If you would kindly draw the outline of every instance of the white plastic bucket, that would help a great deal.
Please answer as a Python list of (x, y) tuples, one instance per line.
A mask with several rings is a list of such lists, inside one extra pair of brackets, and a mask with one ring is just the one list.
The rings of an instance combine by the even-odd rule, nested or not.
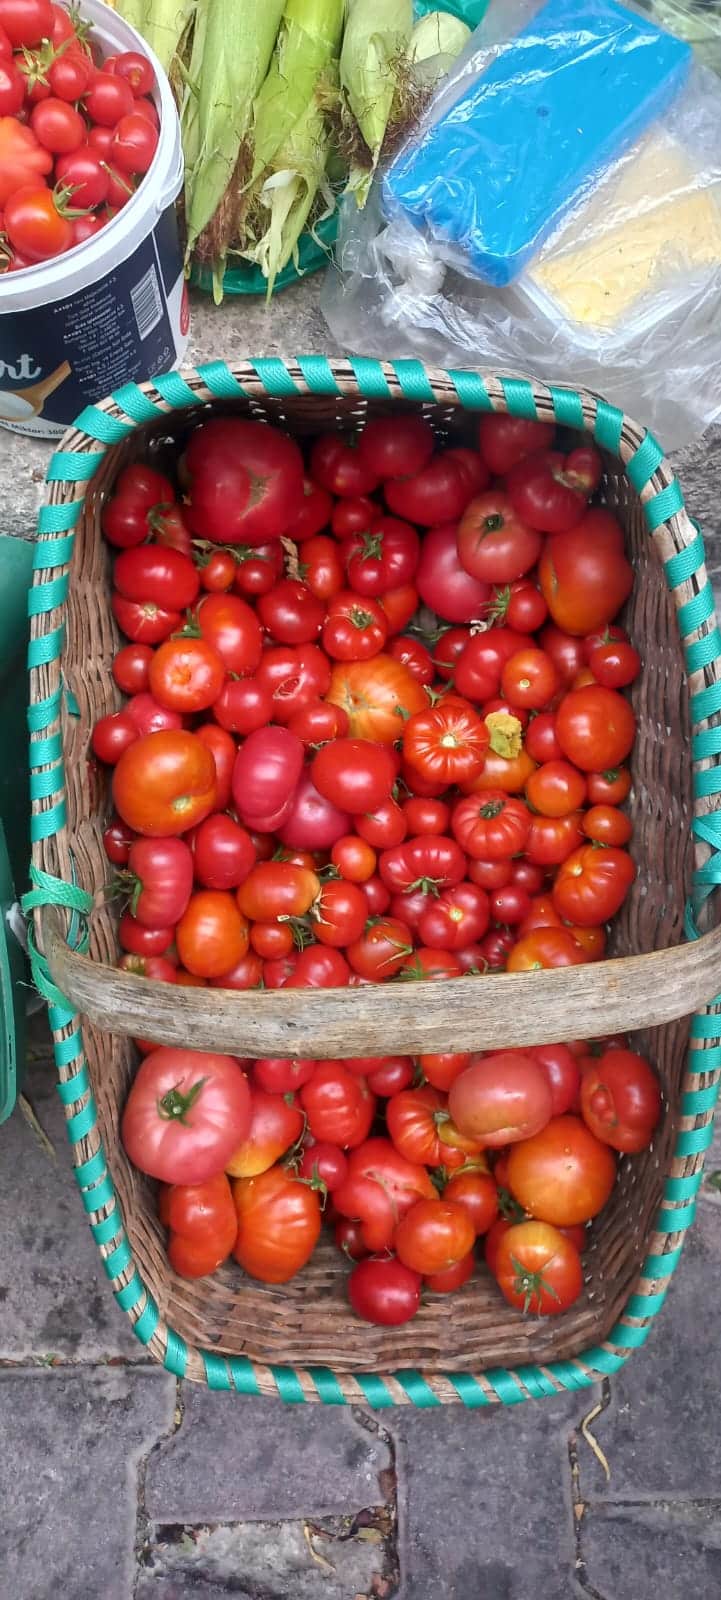
[(92, 38), (106, 55), (131, 50), (141, 51), (152, 63), (157, 81), (156, 104), (160, 117), (160, 137), (152, 165), (128, 204), (95, 236), (50, 261), (0, 277), (0, 425), (19, 433), (58, 438), (86, 405), (100, 399), (129, 380), (142, 381), (181, 363), (188, 341), (189, 311), (174, 203), (183, 183), (183, 162), (179, 120), (169, 83), (157, 59), (134, 29), (100, 0), (82, 0), (81, 15), (92, 24)]

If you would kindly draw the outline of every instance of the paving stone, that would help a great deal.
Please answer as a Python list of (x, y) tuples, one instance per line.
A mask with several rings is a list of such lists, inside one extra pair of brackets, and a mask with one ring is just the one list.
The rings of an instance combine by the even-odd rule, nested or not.
[(721, 1503), (702, 1505), (675, 1502), (650, 1505), (592, 1507), (582, 1529), (582, 1548), (588, 1579), (599, 1600), (658, 1600), (659, 1595), (674, 1600), (684, 1595), (698, 1596), (700, 1600), (717, 1600), (721, 1593)]
[(151, 1570), (140, 1577), (134, 1600), (223, 1600), (230, 1593), (238, 1600), (365, 1600), (366, 1596), (391, 1594), (381, 1583), (383, 1556), (381, 1546), (355, 1538), (337, 1542), (311, 1533), (314, 1558), (300, 1522), (255, 1523), (189, 1532), (177, 1543), (153, 1551)]
[(665, 1302), (644, 1346), (631, 1354), (628, 1363), (611, 1382), (611, 1406), (594, 1422), (593, 1431), (607, 1457), (611, 1473), (609, 1485), (590, 1451), (581, 1451), (581, 1487), (584, 1498), (633, 1499), (638, 1495), (721, 1495), (721, 1435), (712, 1409), (713, 1399), (721, 1389), (721, 1346), (718, 1336), (721, 1271), (721, 1234), (719, 1209), (710, 1207), (693, 1226)]
[(133, 1360), (148, 1359), (134, 1335), (129, 1320), (115, 1302), (74, 1181), (62, 1107), (55, 1089), (56, 1076), (53, 1061), (48, 1055), (30, 1063), (23, 1088), (53, 1148), (56, 1160), (47, 1152), (18, 1109), (0, 1131), (0, 1215), (5, 1221), (0, 1233), (0, 1357), (18, 1360), (33, 1354), (94, 1358), (104, 1355), (124, 1355)]
[(157, 1370), (91, 1367), (60, 1371), (20, 1370), (0, 1372), (0, 1498), (3, 1526), (2, 1577), (0, 1587), (4, 1600), (124, 1600), (130, 1600), (136, 1516), (136, 1477), (138, 1460), (173, 1423), (175, 1384), (169, 1375)]
[(357, 1424), (348, 1409), (313, 1406), (288, 1406), (269, 1400), (243, 1399), (189, 1384), (182, 1386), (183, 1423), (174, 1436), (155, 1453), (149, 1463), (146, 1484), (147, 1515), (162, 1523), (195, 1523), (347, 1513), (383, 1502), (377, 1475), (390, 1464), (384, 1442)]
[(458, 1406), (427, 1413), (401, 1409), (385, 1413), (383, 1419), (397, 1443), (401, 1584), (398, 1600), (522, 1600), (568, 1600), (572, 1590), (573, 1552), (568, 1441), (581, 1404), (593, 1404), (586, 1394), (581, 1401), (577, 1394), (474, 1414)]

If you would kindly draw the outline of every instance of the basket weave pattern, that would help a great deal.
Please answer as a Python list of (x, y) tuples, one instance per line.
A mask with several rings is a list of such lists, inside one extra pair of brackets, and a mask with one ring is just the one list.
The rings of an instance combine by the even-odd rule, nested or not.
[[(246, 1393), (278, 1393), (287, 1400), (488, 1404), (583, 1386), (622, 1364), (631, 1348), (642, 1343), (661, 1304), (693, 1212), (711, 1127), (721, 1059), (714, 1002), (689, 1021), (688, 1012), (721, 989), (721, 941), (716, 933), (681, 945), (696, 852), (696, 904), (714, 887), (721, 675), (712, 599), (704, 568), (702, 540), (685, 514), (681, 493), (655, 439), (595, 397), (513, 379), (426, 370), (419, 363), (335, 362), (309, 357), (203, 368), (126, 388), (79, 418), (50, 464), (48, 502), (41, 512), (31, 612), (31, 750), (35, 887), (25, 902), (37, 917), (36, 980), (50, 1001), (59, 1079), (83, 1202), (117, 1298), (144, 1342), (171, 1371)], [(126, 461), (182, 437), (210, 403), (276, 421), (302, 436), (336, 424), (351, 428), (400, 404), (420, 406), (439, 432), (461, 442), (474, 435), (474, 412), (498, 409), (588, 430), (605, 453), (605, 499), (623, 522), (637, 579), (625, 622), (647, 660), (633, 693), (640, 730), (633, 756), (636, 883), (614, 929), (613, 961), (554, 973), (461, 980), (460, 984), (272, 996), (168, 990), (98, 968), (116, 959), (115, 923), (109, 907), (93, 907), (92, 891), (107, 875), (101, 837), (107, 795), (86, 759), (92, 722), (120, 702), (110, 671), (117, 635), (108, 604), (109, 553), (98, 535), (101, 504)], [(348, 1310), (344, 1293), (345, 1265), (329, 1242), (320, 1245), (308, 1269), (282, 1290), (254, 1283), (232, 1267), (196, 1284), (177, 1278), (169, 1269), (152, 1186), (130, 1165), (118, 1142), (118, 1119), (136, 1061), (127, 1033), (203, 1043), (199, 1027), (239, 1054), (372, 1054), (390, 1039), (394, 1048), (464, 1048), (492, 1042), (499, 1012), (507, 1044), (636, 1027), (636, 1044), (657, 1062), (667, 1111), (652, 1149), (623, 1163), (619, 1183), (591, 1238), (583, 1297), (563, 1318), (522, 1320), (481, 1272), (448, 1303), (430, 1298), (410, 1326), (388, 1330), (360, 1324)], [(685, 932), (698, 939), (692, 911)]]

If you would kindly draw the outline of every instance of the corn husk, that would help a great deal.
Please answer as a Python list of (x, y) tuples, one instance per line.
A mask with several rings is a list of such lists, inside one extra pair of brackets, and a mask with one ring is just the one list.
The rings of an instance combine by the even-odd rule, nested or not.
[(251, 182), (266, 173), (314, 98), (319, 80), (339, 52), (345, 0), (287, 0), (271, 65), (255, 102), (253, 124), (254, 163)]
[(399, 79), (399, 70), (406, 61), (412, 30), (412, 0), (348, 0), (347, 17), (340, 59), (340, 79), (343, 108), (347, 123), (356, 125), (365, 146), (362, 158), (352, 155), (348, 189), (355, 194), (359, 207), (364, 206), (392, 115)]
[(446, 12), (435, 11), (428, 13), (419, 20), (413, 28), (408, 53), (408, 58), (415, 82), (431, 89), (446, 75), (471, 36), (471, 29), (460, 19)]
[(268, 69), (283, 11), (281, 0), (214, 0), (205, 0), (206, 14), (201, 68), (197, 80), (197, 104), (195, 108), (199, 126), (199, 151), (191, 166), (186, 167), (185, 204), (189, 254), (207, 230), (200, 256), (212, 262), (216, 300), (222, 295), (222, 280), (228, 248), (234, 232), (239, 195), (252, 162), (249, 146), (253, 104)]
[(174, 58), (190, 22), (197, 5), (202, 9), (207, 0), (114, 0), (114, 9), (141, 34), (158, 58), (164, 70), (169, 73)]

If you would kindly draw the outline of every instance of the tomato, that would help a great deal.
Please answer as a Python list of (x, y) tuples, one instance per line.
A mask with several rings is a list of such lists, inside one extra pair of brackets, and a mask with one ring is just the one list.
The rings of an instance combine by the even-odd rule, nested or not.
[(502, 413), (492, 413), (481, 418), (479, 425), (479, 446), (482, 458), (491, 472), (496, 476), (504, 477), (518, 461), (550, 446), (554, 436), (554, 425), (533, 420), (512, 417)]
[(443, 1272), (454, 1266), (472, 1250), (475, 1237), (474, 1226), (466, 1210), (444, 1196), (442, 1200), (418, 1200), (399, 1222), (394, 1235), (394, 1244), (399, 1260), (413, 1271), (428, 1274)]
[(498, 1185), (491, 1174), (471, 1168), (461, 1170), (452, 1174), (443, 1192), (444, 1200), (451, 1201), (464, 1209), (469, 1217), (476, 1236), (486, 1234), (495, 1221), (498, 1213)]
[(341, 1061), (320, 1061), (312, 1078), (300, 1091), (300, 1100), (310, 1132), (314, 1139), (331, 1143), (345, 1149), (355, 1148), (367, 1139), (374, 1117), (376, 1102), (364, 1079), (354, 1076)]
[(647, 1059), (625, 1048), (607, 1050), (581, 1077), (581, 1110), (584, 1121), (595, 1136), (616, 1151), (633, 1154), (649, 1146), (661, 1115), (662, 1101), (659, 1083)]
[(156, 644), (166, 639), (181, 626), (182, 618), (179, 612), (165, 609), (152, 601), (132, 602), (112, 592), (111, 597), (111, 609), (120, 629), (130, 639), (151, 644)]
[[(90, 83), (94, 70), (91, 57), (83, 48), (70, 44), (64, 54), (57, 55), (45, 72), (48, 88), (52, 94), (62, 101), (75, 103), (84, 95)], [(82, 204), (93, 203), (82, 200)]]
[(372, 811), (389, 797), (397, 772), (397, 766), (393, 754), (386, 746), (361, 739), (339, 738), (321, 748), (316, 755), (311, 768), (313, 780), (319, 792), (335, 806), (351, 814)]
[(462, 882), (454, 887), (444, 889), (431, 903), (420, 918), (418, 932), (423, 943), (436, 948), (457, 951), (480, 939), (488, 928), (490, 917), (488, 896), (483, 889), (470, 882)]
[(191, 638), (172, 638), (162, 643), (154, 654), (149, 673), (151, 691), (160, 705), (179, 712), (190, 713), (208, 709), (218, 697), (225, 680), (225, 666), (217, 652), (203, 639)]
[(311, 642), (320, 632), (326, 613), (325, 605), (307, 584), (297, 579), (287, 578), (281, 580), (267, 593), (258, 597), (257, 611), (264, 628), (278, 643), (299, 644)]
[[(83, 118), (75, 108), (63, 100), (50, 96), (34, 106), (30, 119), (30, 126), (41, 146), (55, 155), (64, 155), (77, 151), (84, 142), (86, 129)], [(0, 67), (0, 74), (7, 69)]]
[(510, 953), (506, 964), (508, 972), (521, 972), (583, 964), (587, 958), (569, 930), (562, 927), (542, 926), (522, 935)]
[(432, 528), (444, 521), (450, 522), (462, 515), (474, 492), (473, 482), (461, 463), (449, 452), (440, 452), (420, 470), (386, 482), (384, 486), (384, 496), (389, 509), (397, 515), (421, 526)]
[(581, 1075), (576, 1058), (566, 1044), (558, 1044), (533, 1046), (531, 1053), (540, 1064), (548, 1080), (552, 1098), (552, 1116), (556, 1117), (574, 1108), (580, 1087)]
[(583, 1274), (579, 1252), (573, 1242), (556, 1228), (542, 1222), (528, 1221), (510, 1227), (499, 1240), (493, 1273), (506, 1300), (525, 1314), (540, 1316), (557, 1315), (570, 1307), (579, 1297), (583, 1288)]
[(368, 1086), (373, 1093), (384, 1098), (389, 1098), (411, 1086), (414, 1076), (414, 1070), (411, 1058), (404, 1056), (391, 1056), (382, 1058), (369, 1058), (367, 1077)]
[(605, 845), (622, 846), (628, 843), (632, 835), (632, 824), (630, 818), (623, 812), (612, 806), (606, 805), (597, 805), (589, 808), (584, 816), (582, 826), (584, 834), (594, 842)]
[(524, 742), (526, 752), (535, 762), (544, 763), (561, 759), (563, 754), (555, 733), (556, 720), (554, 712), (542, 712), (529, 722)]
[(138, 833), (154, 836), (168, 836), (181, 834), (204, 818), (214, 807), (217, 787), (214, 761), (211, 753), (194, 734), (181, 730), (156, 732), (139, 738), (121, 755), (113, 776), (113, 797), (115, 808), (123, 820)]
[(182, 840), (173, 837), (165, 839), (137, 839), (131, 846), (128, 856), (128, 877), (123, 877), (123, 884), (128, 886), (130, 911), (140, 924), (151, 929), (164, 925), (174, 925), (183, 914), (189, 901), (193, 882), (193, 857), (189, 848)]
[(237, 568), (237, 563), (233, 554), (229, 551), (215, 550), (206, 559), (200, 563), (200, 579), (202, 588), (209, 592), (225, 592), (232, 587)]
[(504, 584), (520, 578), (536, 564), (542, 547), (541, 535), (525, 524), (515, 513), (507, 496), (497, 491), (490, 491), (472, 500), (462, 516), (457, 533), (458, 552), (462, 567), (474, 577), (489, 584)]
[(349, 731), (352, 736), (384, 744), (393, 744), (402, 732), (404, 718), (424, 709), (428, 703), (423, 688), (404, 664), (381, 652), (369, 661), (348, 662), (334, 666), (326, 699), (346, 712), (349, 722)]
[(65, 252), (72, 245), (72, 225), (61, 209), (55, 192), (35, 181), (17, 189), (6, 198), (4, 210), (4, 228), (11, 246), (31, 263), (38, 263)]
[(502, 588), (495, 588), (488, 615), (494, 622), (505, 623), (511, 628), (525, 634), (534, 632), (541, 627), (548, 615), (548, 608), (545, 600), (533, 582), (526, 578), (517, 580)]
[(388, 655), (404, 664), (418, 683), (426, 686), (432, 682), (434, 674), (433, 660), (430, 652), (425, 644), (411, 636), (402, 635), (392, 638), (388, 645)]
[(408, 1161), (430, 1167), (440, 1165), (444, 1159), (445, 1152), (439, 1136), (439, 1128), (442, 1121), (448, 1119), (446, 1098), (429, 1085), (423, 1087), (401, 1091), (388, 1100), (386, 1111), (386, 1122), (389, 1135), (395, 1147)]
[(85, 109), (91, 121), (104, 127), (115, 128), (122, 118), (127, 116), (134, 110), (134, 96), (129, 84), (123, 80), (105, 71), (97, 71), (92, 79), (85, 96)]
[(30, 47), (40, 44), (43, 39), (50, 37), (53, 25), (53, 9), (50, 4), (50, 0), (0, 0), (0, 24), (13, 47)]
[(447, 621), (459, 623), (473, 621), (485, 615), (491, 592), (488, 584), (471, 576), (459, 561), (455, 522), (447, 522), (428, 531), (422, 543), (420, 559), (416, 574), (416, 584), (422, 600), (440, 617)]
[(600, 805), (620, 806), (630, 793), (632, 785), (631, 775), (627, 768), (622, 766), (601, 772), (590, 772), (587, 779), (588, 791), (588, 800), (592, 806)]
[(380, 418), (367, 422), (359, 435), (357, 443), (357, 455), (378, 481), (409, 477), (423, 470), (432, 456), (435, 442), (433, 432), (428, 422), (417, 416), (397, 415), (391, 418)]
[(488, 861), (509, 858), (523, 850), (530, 829), (531, 816), (524, 802), (501, 791), (488, 791), (478, 797), (471, 795), (459, 800), (453, 810), (451, 821), (452, 831), (461, 846), (470, 856)]
[(552, 817), (565, 816), (579, 809), (585, 800), (587, 784), (583, 774), (565, 760), (551, 760), (537, 768), (530, 776), (526, 784), (525, 792), (527, 800), (534, 810), (542, 815)]
[(321, 1204), (327, 1194), (331, 1194), (344, 1180), (347, 1175), (348, 1167), (347, 1157), (339, 1147), (329, 1142), (314, 1142), (305, 1148), (298, 1167), (298, 1178), (307, 1183), (321, 1195)]
[(358, 1261), (370, 1254), (363, 1242), (360, 1223), (352, 1220), (342, 1217), (335, 1222), (334, 1229), (334, 1240), (339, 1250), (352, 1261)]
[(417, 886), (427, 892), (455, 886), (465, 877), (465, 857), (459, 844), (445, 836), (433, 835), (418, 835), (393, 848), (383, 851), (379, 859), (379, 869), (382, 880), (393, 891), (402, 893)]
[(213, 809), (224, 810), (230, 802), (231, 794), (231, 779), (236, 756), (236, 745), (228, 732), (214, 724), (203, 724), (196, 729), (195, 737), (211, 755), (215, 774), (216, 791)]
[(410, 796), (403, 804), (402, 808), (406, 823), (408, 833), (414, 836), (422, 834), (443, 834), (447, 832), (450, 820), (450, 806), (445, 801), (432, 797)]
[(275, 1284), (286, 1283), (307, 1264), (318, 1240), (321, 1228), (321, 1210), (318, 1196), (309, 1185), (294, 1178), (282, 1166), (275, 1166), (257, 1175), (238, 1179), (232, 1185), (238, 1220), (238, 1234), (232, 1255), (249, 1275), (263, 1282)]
[(518, 706), (540, 711), (552, 701), (560, 686), (558, 675), (551, 659), (544, 651), (529, 646), (510, 657), (503, 667), (501, 677), (501, 693), (512, 707)]
[(383, 1326), (399, 1326), (411, 1320), (420, 1308), (421, 1276), (407, 1268), (393, 1257), (370, 1258), (359, 1260), (348, 1278), (348, 1295), (352, 1309), (362, 1320)]
[(368, 464), (361, 454), (357, 440), (332, 433), (319, 435), (313, 444), (310, 460), (312, 480), (329, 493), (342, 499), (372, 494), (380, 481), (379, 476)]
[(481, 772), (489, 740), (488, 729), (471, 705), (459, 698), (440, 703), (410, 717), (403, 727), (403, 753), (407, 762), (425, 777), (451, 785), (472, 779)]
[(195, 831), (192, 842), (192, 854), (196, 879), (203, 888), (219, 891), (235, 890), (246, 879), (256, 861), (255, 848), (248, 832), (229, 816), (223, 813), (216, 813), (205, 819)]
[(554, 904), (551, 894), (538, 894), (531, 899), (529, 908), (520, 925), (519, 932), (520, 936), (539, 928), (553, 927), (557, 928), (562, 925), (562, 920)]
[(196, 1278), (210, 1274), (223, 1264), (232, 1250), (237, 1231), (237, 1219), (230, 1186), (226, 1174), (221, 1173), (201, 1184), (168, 1186), (161, 1194), (161, 1219), (170, 1230), (167, 1252), (171, 1267), (183, 1277)]
[[(340, 553), (336, 540), (321, 534), (308, 539), (303, 546), (300, 574), (303, 580), (303, 585), (318, 602), (327, 602), (344, 587), (345, 577)], [(269, 628), (278, 637), (288, 637), (287, 633), (279, 634), (277, 629)], [(314, 637), (316, 633), (308, 633), (308, 637)], [(321, 612), (321, 623), (324, 616)]]
[(271, 1168), (288, 1149), (297, 1142), (303, 1132), (305, 1124), (303, 1115), (292, 1094), (271, 1092), (254, 1083), (249, 1092), (249, 1114), (242, 1138), (236, 1141), (224, 1164), (227, 1172), (236, 1179), (253, 1177)]
[(592, 508), (572, 532), (559, 534), (548, 540), (539, 565), (540, 584), (554, 622), (571, 634), (579, 636), (591, 634), (613, 618), (630, 594), (633, 582), (633, 571), (625, 557), (623, 529), (611, 513), (601, 508)]
[(408, 1161), (386, 1138), (371, 1138), (349, 1154), (347, 1178), (334, 1193), (334, 1204), (340, 1214), (361, 1222), (363, 1244), (370, 1250), (389, 1249), (397, 1222), (419, 1198), (435, 1199), (437, 1193), (424, 1166)]
[(145, 115), (134, 109), (131, 113), (122, 117), (114, 127), (112, 143), (110, 151), (114, 165), (120, 173), (132, 176), (146, 173), (152, 163), (157, 148), (159, 135), (157, 130)]
[(478, 777), (461, 786), (464, 793), (478, 796), (493, 791), (501, 791), (506, 794), (518, 795), (522, 793), (529, 778), (535, 769), (534, 763), (522, 746), (516, 756), (506, 758), (489, 747), (486, 753), (482, 769)]
[(508, 1050), (493, 1053), (469, 1066), (453, 1083), (449, 1092), (448, 1109), (459, 1129), (485, 1146), (497, 1147), (527, 1139), (545, 1126), (551, 1116), (552, 1100), (547, 1078), (540, 1065), (529, 1052)]
[(112, 498), (105, 503), (102, 513), (102, 527), (105, 538), (114, 546), (124, 548), (141, 545), (152, 533), (151, 514), (160, 506), (172, 504), (175, 492), (170, 481), (163, 475), (138, 463), (125, 468), (118, 476)]
[(591, 927), (609, 920), (620, 908), (636, 875), (635, 864), (626, 852), (617, 848), (585, 844), (575, 851), (561, 864), (554, 883), (553, 894), (554, 903), (562, 918), (584, 927)]
[(351, 976), (351, 970), (343, 954), (338, 949), (312, 945), (300, 951), (288, 980), (288, 987), (330, 988), (347, 986)]
[(618, 689), (630, 685), (639, 675), (641, 668), (641, 656), (628, 641), (610, 641), (596, 645), (589, 655), (589, 666), (595, 680), (606, 688)]
[(118, 816), (114, 815), (103, 832), (103, 842), (105, 853), (112, 864), (122, 867), (127, 866), (131, 846), (137, 836)]
[(271, 695), (273, 720), (282, 724), (289, 724), (299, 711), (317, 702), (328, 690), (331, 679), (330, 663), (322, 650), (312, 643), (301, 645), (270, 646), (264, 650), (256, 674), (257, 680)]
[(287, 916), (304, 916), (320, 892), (320, 881), (313, 870), (278, 861), (261, 861), (256, 864), (238, 891), (237, 899), (242, 913), (251, 920), (268, 921)]
[(566, 1226), (587, 1221), (596, 1216), (606, 1203), (613, 1188), (616, 1172), (616, 1158), (610, 1147), (597, 1138), (579, 1117), (568, 1114), (552, 1119), (542, 1131), (512, 1149), (509, 1161), (509, 1180), (514, 1195), (530, 1214), (546, 1222)]
[(563, 861), (584, 842), (580, 826), (581, 813), (573, 812), (563, 817), (532, 816), (531, 822), (526, 842), (526, 854), (530, 863), (546, 867), (556, 865)]
[(356, 884), (364, 884), (375, 872), (377, 859), (375, 850), (367, 842), (356, 835), (348, 833), (343, 835), (334, 842), (331, 851), (331, 861), (346, 881)]
[(201, 423), (189, 439), (184, 458), (188, 500), (187, 517), (193, 533), (216, 543), (258, 547), (286, 533), (303, 495), (303, 460), (297, 444), (280, 430), (262, 422), (234, 417), (220, 417)]
[(182, 964), (192, 973), (203, 978), (219, 978), (234, 967), (246, 953), (248, 948), (248, 928), (246, 920), (239, 912), (234, 897), (227, 892), (202, 888), (194, 893), (176, 928), (176, 942)]
[(232, 780), (232, 791), (236, 807), (243, 821), (261, 831), (273, 831), (291, 811), (294, 790), (300, 776), (304, 760), (304, 748), (301, 740), (284, 728), (268, 727), (252, 732), (236, 755)]
[(636, 720), (630, 704), (616, 691), (597, 685), (574, 689), (562, 699), (556, 715), (556, 733), (564, 755), (584, 772), (604, 772), (618, 766), (630, 752), (635, 738)]
[(158, 1048), (145, 1057), (134, 1078), (122, 1116), (121, 1138), (128, 1157), (139, 1170), (166, 1183), (201, 1183), (221, 1172), (236, 1145), (245, 1137), (250, 1123), (250, 1092), (244, 1075), (234, 1056), (169, 1048)]
[(170, 961), (174, 934), (174, 923), (145, 926), (126, 910), (121, 917), (118, 927), (118, 937), (121, 948), (131, 954), (143, 956), (166, 956)]
[(350, 590), (342, 590), (332, 598), (322, 629), (322, 645), (327, 654), (334, 660), (349, 662), (365, 661), (381, 653), (388, 634), (388, 624), (380, 605), (369, 597), (360, 598)]
[(299, 1058), (259, 1058), (254, 1061), (252, 1070), (253, 1084), (268, 1094), (283, 1095), (292, 1094), (312, 1078), (318, 1064), (317, 1059)]
[(543, 451), (526, 457), (511, 468), (506, 481), (507, 494), (514, 510), (530, 527), (543, 533), (559, 534), (575, 528), (583, 516), (589, 495), (599, 484), (602, 469), (601, 458), (592, 447), (581, 447), (565, 457), (556, 451)]
[[(119, 54), (114, 58), (112, 71), (114, 75), (123, 79), (128, 83), (135, 97), (150, 93), (156, 84), (152, 66), (146, 57), (135, 51), (127, 51)], [(109, 70), (106, 60), (105, 69)]]
[(273, 714), (273, 704), (270, 691), (255, 678), (226, 678), (213, 704), (213, 714), (221, 726), (228, 731), (245, 735), (269, 724)]
[(411, 582), (416, 572), (420, 553), (420, 541), (415, 529), (408, 523), (389, 517), (375, 518), (371, 530), (350, 534), (344, 542), (343, 553), (350, 587), (359, 595), (380, 597)]
[(113, 677), (119, 688), (128, 695), (147, 691), (149, 679), (149, 668), (154, 652), (148, 645), (141, 643), (133, 643), (121, 648), (114, 658), (112, 666)]
[(514, 882), (491, 891), (488, 898), (492, 920), (508, 927), (516, 927), (523, 922), (531, 908), (531, 897), (523, 887)]
[(513, 655), (527, 647), (527, 637), (505, 627), (495, 627), (472, 635), (459, 655), (455, 668), (454, 679), (456, 692), (476, 701), (485, 701), (498, 693), (504, 665)]
[(348, 498), (338, 501), (332, 509), (331, 528), (336, 540), (343, 540), (352, 534), (369, 531), (377, 520), (383, 516), (383, 508), (366, 494), (352, 498)]
[(125, 710), (104, 716), (95, 724), (91, 737), (91, 749), (97, 759), (107, 765), (115, 765), (123, 753), (137, 740), (138, 732), (132, 719)]
[(436, 1089), (447, 1091), (458, 1076), (470, 1063), (472, 1058), (468, 1052), (454, 1053), (426, 1054), (419, 1056), (419, 1066), (427, 1082)]
[(405, 959), (413, 951), (413, 943), (409, 927), (397, 919), (381, 915), (368, 924), (358, 940), (352, 942), (346, 949), (346, 956), (352, 970), (362, 977), (377, 981), (389, 979), (400, 970)]

